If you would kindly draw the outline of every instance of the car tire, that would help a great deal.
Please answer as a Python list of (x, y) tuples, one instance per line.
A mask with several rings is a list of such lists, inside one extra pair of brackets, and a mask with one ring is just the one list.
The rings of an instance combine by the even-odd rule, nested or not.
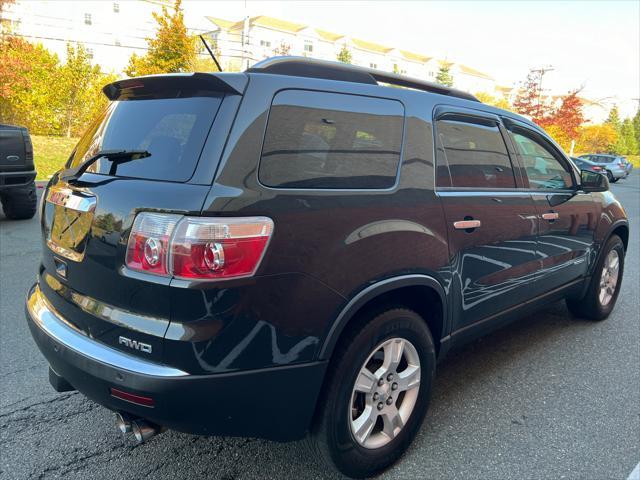
[[(398, 460), (412, 442), (422, 423), (429, 404), (436, 363), (434, 342), (424, 319), (413, 311), (402, 308), (393, 308), (377, 313), (370, 313), (354, 323), (343, 335), (329, 366), (311, 432), (308, 439), (311, 450), (322, 462), (350, 477), (365, 478), (384, 470)], [(398, 350), (402, 351), (400, 363), (388, 361)]]
[(16, 220), (32, 218), (35, 214), (37, 209), (37, 198), (35, 181), (24, 187), (13, 188), (4, 192), (0, 198), (5, 216), (10, 219)]
[[(585, 295), (579, 299), (567, 299), (566, 303), (570, 311), (574, 316), (600, 322), (609, 316), (615, 305), (620, 289), (623, 277), (625, 248), (621, 238), (616, 235), (612, 235), (605, 245), (599, 257), (596, 267), (592, 276)], [(617, 265), (614, 269), (613, 262)]]
[(607, 170), (606, 173), (607, 177), (610, 182), (615, 182), (612, 172)]

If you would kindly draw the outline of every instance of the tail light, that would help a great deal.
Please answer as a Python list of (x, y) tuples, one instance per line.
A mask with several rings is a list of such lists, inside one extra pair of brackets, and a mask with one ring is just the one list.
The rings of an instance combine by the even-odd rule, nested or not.
[(593, 165), (592, 170), (597, 172), (598, 171), (604, 170), (603, 169), (603, 167), (598, 166), (594, 166)]
[(213, 218), (195, 217), (184, 217), (143, 212), (137, 216), (131, 231), (127, 248), (126, 265), (133, 270), (184, 279), (219, 279), (244, 277), (253, 275), (260, 264), (273, 230), (273, 221), (266, 217)]

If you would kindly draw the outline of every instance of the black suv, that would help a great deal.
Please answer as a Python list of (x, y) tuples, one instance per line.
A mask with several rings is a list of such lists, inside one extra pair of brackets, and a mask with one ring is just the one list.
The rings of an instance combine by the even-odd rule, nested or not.
[(544, 131), (520, 116), (482, 104), (469, 94), (402, 76), (330, 62), (285, 57), (266, 60), (243, 73), (161, 75), (117, 81), (103, 88), (111, 103), (80, 140), (65, 168), (50, 180), (42, 207), (43, 256), (38, 279), (25, 302), (32, 335), (50, 364), (50, 381), (58, 391), (74, 389), (117, 413), (119, 428), (143, 441), (167, 428), (196, 434), (250, 436), (285, 441), (307, 437), (316, 454), (350, 477), (372, 475), (396, 461), (414, 438), (427, 411), (437, 359), (456, 346), (548, 302), (565, 298), (573, 314), (593, 320), (604, 320), (614, 307), (620, 286), (629, 231), (624, 209), (609, 191), (606, 176), (578, 170)]
[(5, 216), (10, 219), (29, 219), (35, 215), (37, 199), (35, 182), (36, 172), (34, 167), (33, 148), (30, 136), (27, 128), (18, 126), (0, 124), (0, 200)]

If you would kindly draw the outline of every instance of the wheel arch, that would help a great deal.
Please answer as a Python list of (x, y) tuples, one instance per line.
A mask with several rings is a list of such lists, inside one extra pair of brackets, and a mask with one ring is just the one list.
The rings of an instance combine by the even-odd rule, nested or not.
[(628, 247), (629, 233), (629, 228), (628, 223), (624, 221), (620, 221), (613, 225), (606, 239), (605, 244), (612, 235), (618, 235), (621, 239), (624, 245), (626, 251)]
[(329, 360), (345, 328), (362, 313), (383, 305), (403, 306), (413, 310), (420, 314), (427, 324), (431, 332), (438, 353), (440, 349), (441, 340), (444, 335), (447, 316), (447, 306), (445, 290), (439, 281), (432, 276), (421, 274), (412, 274), (389, 278), (375, 283), (363, 289), (354, 296), (340, 312), (329, 331), (320, 349), (319, 358), (323, 360)]

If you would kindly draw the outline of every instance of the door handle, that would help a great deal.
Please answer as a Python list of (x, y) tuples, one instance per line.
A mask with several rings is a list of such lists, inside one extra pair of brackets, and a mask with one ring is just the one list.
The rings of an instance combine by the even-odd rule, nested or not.
[(481, 221), (479, 220), (472, 220), (474, 219), (466, 220), (466, 219), (461, 221), (457, 221), (453, 223), (454, 228), (458, 230), (464, 230), (471, 231), (477, 228), (481, 227)]
[(559, 218), (559, 214), (556, 212), (548, 212), (542, 214), (542, 218), (551, 222), (552, 222), (558, 219)]

